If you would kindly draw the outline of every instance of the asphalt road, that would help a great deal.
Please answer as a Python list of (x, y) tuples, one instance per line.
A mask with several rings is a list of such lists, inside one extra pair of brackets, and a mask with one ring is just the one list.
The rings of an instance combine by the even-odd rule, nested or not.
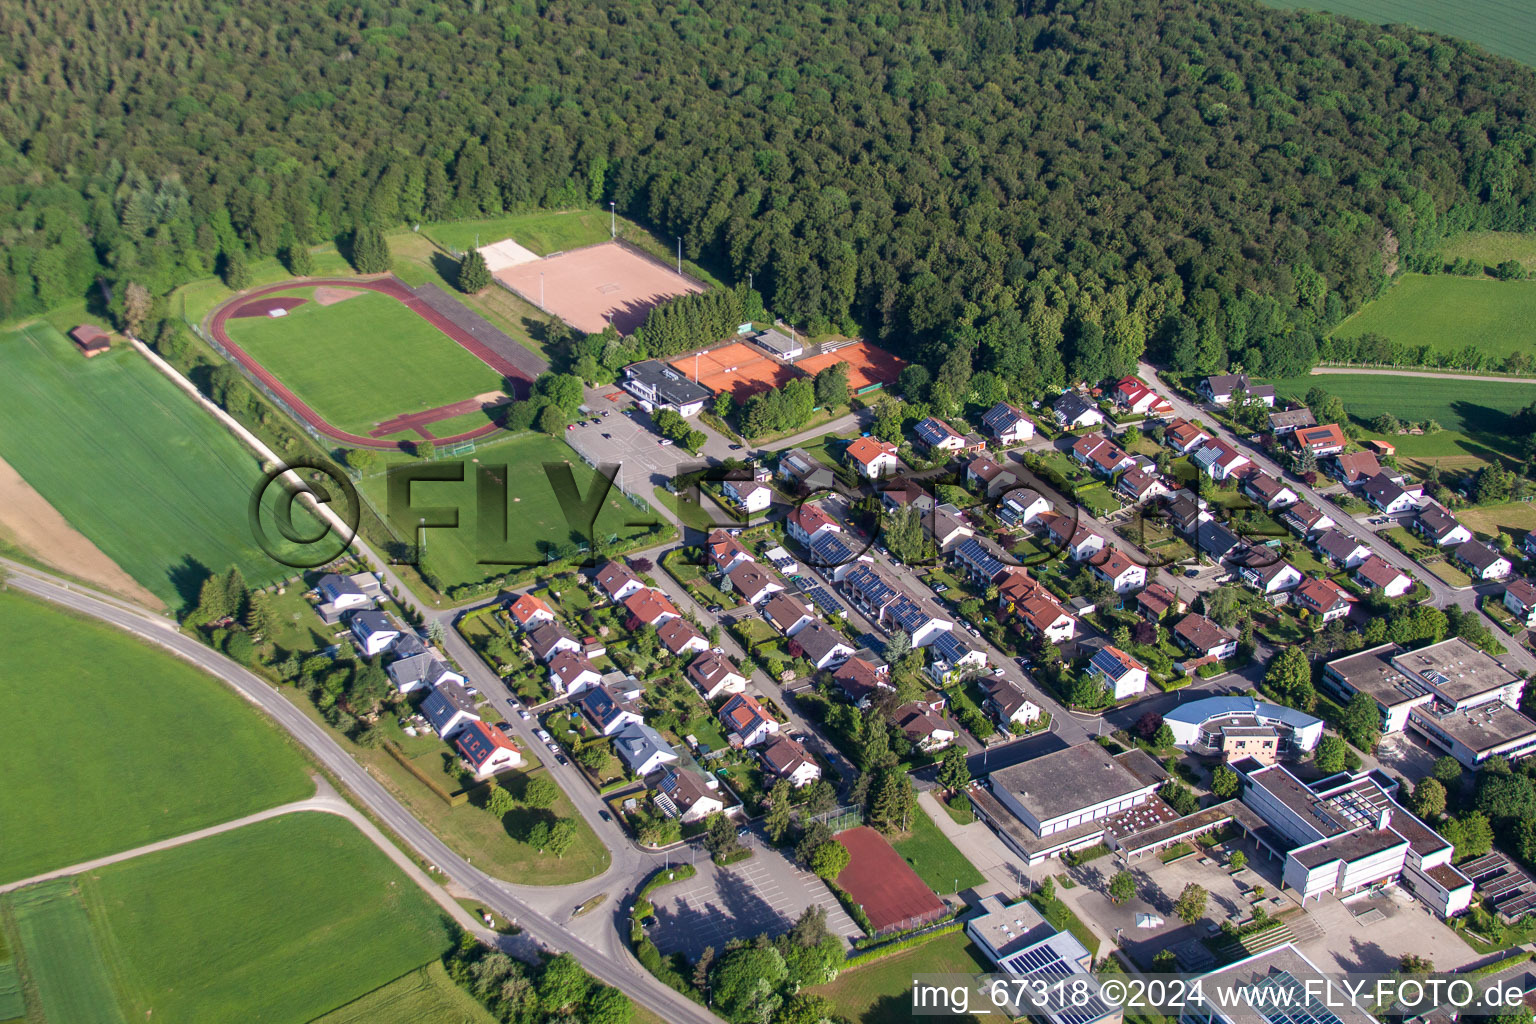
[(430, 832), (323, 730), (266, 682), (234, 662), (175, 630), (166, 620), (15, 562), (4, 561), (12, 587), (114, 626), (161, 647), (225, 682), (284, 728), (364, 804), (376, 818), (418, 854), (448, 875), (476, 901), (522, 927), (524, 936), (553, 951), (570, 951), (597, 979), (618, 988), (668, 1021), (689, 1024), (718, 1024), (719, 1017), (654, 979), (629, 953), (608, 914), (594, 914), (578, 920), (611, 925), (600, 929), (596, 941), (575, 933), (567, 911), (563, 921), (515, 896), (511, 887), (474, 867)]

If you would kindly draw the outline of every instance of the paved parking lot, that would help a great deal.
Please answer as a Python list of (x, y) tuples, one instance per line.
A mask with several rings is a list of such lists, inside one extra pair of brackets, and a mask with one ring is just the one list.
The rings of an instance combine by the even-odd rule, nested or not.
[(753, 842), (754, 857), (726, 868), (717, 867), (701, 854), (697, 862), (698, 873), (694, 878), (659, 891), (654, 902), (658, 922), (651, 931), (652, 939), (663, 953), (679, 951), (694, 960), (707, 945), (718, 951), (733, 937), (750, 938), (762, 933), (775, 935), (786, 931), (806, 908), (816, 903), (827, 910), (829, 928), (851, 945), (851, 939), (863, 934), (819, 877), (796, 866), (782, 852)]

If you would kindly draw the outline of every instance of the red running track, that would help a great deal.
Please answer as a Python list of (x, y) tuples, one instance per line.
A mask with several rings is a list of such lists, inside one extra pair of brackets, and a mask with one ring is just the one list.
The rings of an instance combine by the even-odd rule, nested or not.
[[(332, 425), (287, 388), (257, 360), (230, 339), (225, 328), (226, 323), (241, 306), (264, 296), (298, 287), (330, 286), (372, 290), (396, 299), (503, 376), (526, 381), (526, 375), (431, 307), (420, 301), (402, 281), (391, 276), (377, 279), (296, 279), (241, 294), (221, 305), (212, 314), (209, 327), (213, 335), (244, 368), (284, 401), (296, 414), (325, 436), (352, 446), (388, 450), (403, 450), (403, 444), (349, 433)], [(472, 431), (440, 439), (436, 443), (449, 444), (488, 436), (501, 428), (489, 423)]]

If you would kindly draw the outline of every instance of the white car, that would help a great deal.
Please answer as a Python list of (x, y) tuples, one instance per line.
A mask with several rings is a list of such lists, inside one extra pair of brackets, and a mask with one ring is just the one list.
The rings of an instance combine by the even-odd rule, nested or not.
[(541, 741), (550, 742), (551, 738), (550, 734), (544, 729), (541, 728), (536, 730), (536, 735)]
[(553, 753), (559, 755), (559, 747), (552, 742), (547, 744), (548, 749)]
[(525, 710), (521, 710), (523, 711), (519, 711), (520, 718), (525, 721), (530, 720), (532, 716)]

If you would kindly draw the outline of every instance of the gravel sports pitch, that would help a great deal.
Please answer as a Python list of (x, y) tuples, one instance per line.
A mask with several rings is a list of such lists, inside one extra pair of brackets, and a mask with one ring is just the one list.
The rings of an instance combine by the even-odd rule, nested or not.
[(850, 852), (850, 861), (838, 877), (838, 882), (865, 911), (876, 934), (896, 929), (909, 928), (935, 919), (943, 914), (945, 907), (934, 893), (880, 834), (869, 826), (861, 826), (839, 833), (834, 839)]
[(620, 334), (628, 334), (641, 325), (650, 309), (669, 298), (705, 290), (702, 284), (622, 242), (610, 241), (504, 267), (493, 276), (526, 300), (586, 333), (600, 333), (610, 321)]

